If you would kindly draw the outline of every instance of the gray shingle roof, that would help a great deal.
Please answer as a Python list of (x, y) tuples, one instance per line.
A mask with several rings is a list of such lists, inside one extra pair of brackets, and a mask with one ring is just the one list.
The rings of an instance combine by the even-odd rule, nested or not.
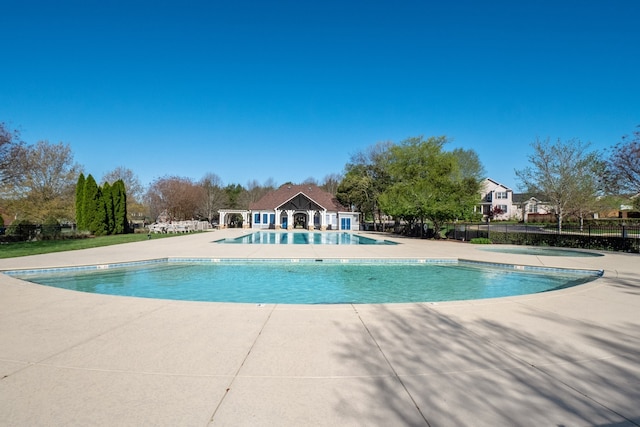
[(250, 210), (272, 210), (277, 208), (293, 198), (299, 194), (304, 195), (328, 211), (348, 211), (348, 209), (339, 203), (334, 196), (315, 185), (308, 184), (296, 185), (286, 184), (275, 190), (268, 193), (263, 197), (249, 206)]

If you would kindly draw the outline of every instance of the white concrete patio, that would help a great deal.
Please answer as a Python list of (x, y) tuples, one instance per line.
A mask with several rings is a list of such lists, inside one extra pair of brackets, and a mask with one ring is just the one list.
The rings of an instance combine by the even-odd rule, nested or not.
[(299, 426), (303, 425), (360, 426), (640, 426), (640, 255), (611, 253), (593, 258), (553, 257), (491, 253), (471, 244), (400, 239), (397, 246), (310, 246), (220, 245), (212, 241), (241, 234), (243, 230), (224, 230), (87, 250), (0, 260), (0, 270), (118, 262), (171, 256), (231, 258), (402, 258), (451, 257), (532, 265), (604, 269), (604, 277), (582, 286), (534, 295), (485, 300), (436, 303), (365, 305), (267, 305), (208, 303), (131, 298), (82, 293), (31, 284), (0, 274), (0, 426)]

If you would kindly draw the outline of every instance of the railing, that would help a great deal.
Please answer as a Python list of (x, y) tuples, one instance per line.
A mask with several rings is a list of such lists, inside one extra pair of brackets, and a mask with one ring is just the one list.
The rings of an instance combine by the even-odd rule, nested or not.
[(458, 223), (446, 225), (446, 236), (452, 239), (468, 241), (475, 238), (488, 238), (494, 243), (499, 243), (521, 245), (548, 246), (579, 248), (640, 253), (640, 225), (585, 225), (581, 227), (576, 224), (563, 224), (561, 231), (556, 225), (526, 224), (518, 224), (493, 222), (491, 223), (482, 223), (464, 224)]

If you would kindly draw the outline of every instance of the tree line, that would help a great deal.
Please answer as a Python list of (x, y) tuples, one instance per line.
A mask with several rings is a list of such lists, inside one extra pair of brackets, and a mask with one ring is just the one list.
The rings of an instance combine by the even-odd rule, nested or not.
[[(75, 162), (69, 144), (44, 141), (28, 144), (21, 140), (19, 133), (0, 122), (0, 212), (13, 219), (42, 223), (46, 221), (77, 222), (80, 228), (96, 234), (106, 234), (130, 231), (125, 225), (134, 222), (152, 222), (162, 213), (172, 220), (193, 219), (216, 220), (219, 208), (244, 209), (277, 186), (271, 179), (261, 184), (254, 180), (244, 184), (224, 184), (216, 174), (210, 173), (199, 179), (167, 175), (156, 179), (145, 188), (132, 170), (119, 166), (97, 181), (88, 175), (81, 186), (84, 169)], [(335, 195), (342, 204), (363, 213), (365, 221), (376, 221), (380, 226), (385, 216), (410, 225), (430, 223), (435, 230), (445, 221), (475, 219), (474, 207), (479, 203), (479, 186), (485, 172), (474, 150), (447, 150), (448, 138), (442, 137), (411, 137), (399, 143), (380, 142), (352, 155), (341, 174), (330, 174), (320, 182), (310, 177), (301, 184), (315, 184)], [(628, 197), (640, 193), (640, 130), (622, 138), (606, 152), (589, 151), (589, 145), (577, 140), (562, 141), (538, 140), (533, 142), (528, 167), (515, 172), (525, 193), (545, 196), (545, 200), (556, 207), (559, 221), (569, 215), (582, 218), (598, 209), (606, 197)], [(640, 210), (640, 196), (632, 200)]]

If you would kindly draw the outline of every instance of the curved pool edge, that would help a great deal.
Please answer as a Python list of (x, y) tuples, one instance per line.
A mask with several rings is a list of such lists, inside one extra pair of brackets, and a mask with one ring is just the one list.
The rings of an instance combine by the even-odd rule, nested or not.
[(562, 257), (574, 257), (578, 258), (585, 257), (601, 257), (605, 255), (602, 251), (593, 249), (581, 249), (560, 247), (542, 246), (516, 245), (504, 244), (491, 244), (489, 245), (478, 245), (477, 249), (481, 251), (492, 252), (498, 254), (523, 255), (528, 256)]
[[(245, 260), (258, 259), (399, 259), (407, 260), (424, 259), (446, 259), (465, 260), (474, 262), (499, 263), (536, 267), (602, 271), (602, 277), (615, 277), (623, 273), (630, 265), (629, 259), (640, 259), (634, 254), (607, 253), (604, 257), (574, 258), (566, 257), (535, 257), (519, 255), (499, 254), (478, 250), (477, 245), (457, 242), (401, 238), (383, 233), (359, 233), (375, 239), (388, 238), (402, 243), (402, 245), (346, 245), (342, 246), (304, 245), (283, 245), (278, 247), (266, 245), (214, 245), (212, 240), (246, 234), (246, 230), (236, 229), (180, 236), (169, 239), (147, 240), (133, 243), (89, 249), (16, 258), (0, 259), (0, 271), (71, 267), (138, 262), (153, 262), (158, 259), (181, 258), (211, 258), (227, 259), (232, 258)], [(601, 276), (596, 282), (603, 280)]]
[[(154, 299), (236, 304), (237, 303), (265, 305), (275, 304), (279, 305), (326, 305), (403, 304), (456, 302), (498, 298), (506, 298), (530, 295), (546, 292), (551, 292), (583, 285), (596, 280), (604, 275), (604, 270), (565, 268), (499, 263), (457, 258), (387, 258), (383, 259), (361, 258), (327, 258), (323, 259), (305, 258), (284, 259), (280, 258), (263, 259), (192, 257), (167, 257), (155, 259), (106, 264), (88, 265), (52, 268), (22, 269), (0, 271), (5, 275), (15, 279), (27, 281), (36, 285), (89, 293), (122, 297), (134, 297)], [(523, 273), (540, 273), (546, 275), (562, 275), (566, 278), (575, 275), (575, 280), (582, 283), (566, 282), (556, 287), (526, 292), (522, 289), (514, 288), (514, 292), (502, 295), (484, 296), (473, 298), (467, 297), (449, 299), (436, 291), (425, 290), (424, 298), (409, 297), (404, 301), (397, 300), (393, 297), (388, 301), (373, 301), (378, 298), (367, 295), (359, 295), (362, 299), (332, 301), (299, 295), (292, 299), (299, 301), (269, 300), (270, 299), (250, 301), (246, 296), (231, 301), (227, 296), (216, 297), (200, 295), (189, 297), (170, 297), (153, 293), (147, 294), (145, 290), (136, 294), (129, 292), (111, 292), (89, 291), (48, 284), (44, 277), (30, 279), (31, 276), (113, 270), (135, 267), (155, 266), (162, 264), (182, 264), (180, 263), (195, 265), (214, 265), (235, 264), (247, 266), (251, 264), (300, 265), (350, 265), (355, 266), (374, 265), (378, 267), (386, 265), (423, 265), (449, 265), (479, 267), (497, 271)], [(469, 291), (471, 295), (475, 291)]]
[(604, 273), (604, 269), (558, 267), (540, 266), (521, 263), (503, 263), (488, 261), (483, 261), (465, 258), (330, 258), (231, 258), (209, 257), (164, 257), (153, 259), (145, 259), (127, 262), (122, 262), (69, 266), (32, 268), (0, 269), (0, 273), (12, 276), (38, 274), (53, 272), (101, 270), (105, 269), (130, 267), (172, 262), (181, 263), (248, 263), (259, 262), (282, 263), (302, 263), (353, 264), (357, 263), (364, 264), (446, 264), (450, 263), (476, 265), (511, 270), (572, 273), (577, 274), (591, 275), (601, 277)]

